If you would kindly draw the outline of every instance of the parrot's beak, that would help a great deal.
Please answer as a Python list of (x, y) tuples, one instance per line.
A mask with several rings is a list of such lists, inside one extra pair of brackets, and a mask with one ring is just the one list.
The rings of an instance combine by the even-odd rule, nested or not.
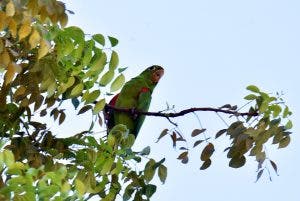
[(164, 69), (159, 69), (155, 71), (154, 71), (152, 75), (151, 79), (153, 83), (158, 83), (161, 78), (164, 74)]

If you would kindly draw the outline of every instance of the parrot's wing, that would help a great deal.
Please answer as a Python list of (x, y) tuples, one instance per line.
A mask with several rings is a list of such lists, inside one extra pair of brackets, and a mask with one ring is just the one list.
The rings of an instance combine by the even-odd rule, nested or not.
[[(138, 110), (147, 112), (149, 109), (151, 101), (151, 92), (149, 88), (145, 87), (143, 87), (140, 92), (138, 96), (137, 107), (136, 109)], [(139, 115), (135, 121), (135, 128), (134, 133), (135, 133), (137, 137), (137, 135), (145, 119), (145, 115)]]

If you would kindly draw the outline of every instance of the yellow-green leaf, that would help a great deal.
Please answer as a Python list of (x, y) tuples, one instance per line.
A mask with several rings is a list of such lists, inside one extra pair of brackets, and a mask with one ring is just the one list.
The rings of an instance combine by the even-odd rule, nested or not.
[(14, 153), (13, 155), (12, 151), (8, 150), (4, 150), (3, 153), (3, 160), (5, 164), (9, 167), (15, 163)]
[(162, 183), (166, 183), (165, 182), (167, 175), (167, 167), (163, 165), (160, 165), (158, 169), (158, 174), (159, 178)]
[(100, 83), (101, 86), (105, 86), (112, 80), (114, 76), (114, 71), (112, 70), (110, 70), (104, 74), (101, 78)]
[(246, 89), (253, 92), (258, 93), (260, 92), (259, 88), (257, 86), (253, 85), (249, 85), (249, 87), (248, 85)]
[(145, 181), (149, 182), (150, 181), (151, 181), (155, 173), (155, 167), (154, 169), (155, 161), (152, 159), (150, 159), (147, 163), (144, 170), (144, 175)]
[(101, 34), (96, 34), (91, 37), (95, 40), (95, 41), (103, 46), (105, 45), (105, 39), (103, 35)]
[(80, 196), (83, 196), (86, 191), (86, 189), (85, 185), (81, 180), (77, 179), (75, 181), (75, 188)]
[(9, 16), (14, 16), (15, 12), (15, 7), (12, 1), (13, 0), (10, 0), (8, 4), (6, 6), (6, 15)]
[(70, 94), (71, 97), (75, 97), (79, 96), (82, 92), (84, 88), (84, 85), (81, 83), (80, 83), (76, 85), (72, 90)]
[(19, 40), (21, 40), (29, 35), (31, 31), (31, 24), (30, 20), (26, 20), (21, 26), (18, 32)]
[(293, 126), (293, 124), (291, 120), (288, 120), (288, 121), (285, 126), (286, 129), (291, 129)]
[(12, 82), (13, 79), (15, 74), (15, 69), (13, 64), (11, 62), (8, 66), (7, 71), (5, 74), (4, 79), (4, 84), (6, 85)]
[(111, 70), (115, 70), (117, 67), (119, 63), (119, 58), (117, 52), (113, 51), (112, 50), (111, 58), (109, 64), (109, 69)]
[(277, 148), (284, 148), (288, 146), (290, 142), (290, 136), (285, 136), (279, 143), (279, 147)]
[(96, 103), (94, 109), (93, 110), (93, 114), (98, 114), (102, 109), (103, 111), (103, 109), (105, 105), (105, 99), (102, 99)]
[(51, 46), (49, 42), (45, 40), (41, 40), (40, 45), (40, 47), (38, 51), (38, 59), (40, 59), (46, 55), (49, 51)]
[(89, 93), (85, 99), (86, 100), (86, 104), (94, 102), (99, 96), (100, 94), (100, 90), (94, 90), (93, 92)]
[(35, 48), (39, 43), (41, 38), (39, 32), (35, 29), (34, 29), (31, 34), (29, 39), (29, 43), (31, 47), (31, 49)]
[(17, 25), (16, 21), (12, 18), (9, 23), (8, 26), (10, 32), (13, 38), (16, 38), (17, 36)]
[(111, 93), (112, 92), (119, 90), (123, 85), (125, 81), (125, 76), (122, 74), (120, 74), (112, 83), (110, 89)]
[(104, 164), (101, 170), (101, 173), (99, 174), (104, 175), (110, 171), (112, 167), (114, 160), (113, 158), (108, 158)]

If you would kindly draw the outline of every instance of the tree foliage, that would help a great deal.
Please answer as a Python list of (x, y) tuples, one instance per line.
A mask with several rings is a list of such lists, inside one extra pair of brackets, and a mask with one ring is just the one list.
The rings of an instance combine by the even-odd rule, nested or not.
[[(108, 134), (100, 138), (93, 137), (95, 123), (103, 124), (102, 112), (106, 104), (105, 97), (120, 89), (126, 80), (122, 72), (127, 68), (119, 68), (119, 57), (114, 48), (119, 42), (115, 37), (98, 34), (87, 36), (78, 26), (66, 27), (70, 11), (66, 9), (64, 3), (54, 0), (2, 0), (0, 4), (0, 140), (0, 199), (27, 200), (87, 200), (96, 195), (101, 197), (104, 201), (114, 200), (118, 194), (125, 200), (149, 200), (156, 190), (156, 186), (151, 183), (156, 174), (163, 184), (167, 179), (167, 167), (163, 164), (166, 159), (155, 160), (149, 157), (150, 146), (138, 152), (131, 149), (135, 140), (124, 125), (116, 125)], [(239, 168), (246, 163), (246, 153), (256, 157), (259, 169), (257, 180), (262, 174), (264, 169), (262, 164), (268, 161), (277, 173), (277, 164), (266, 156), (265, 145), (270, 140), (280, 148), (286, 147), (290, 141), (292, 122), (288, 119), (291, 114), (289, 108), (285, 106), (279, 94), (275, 97), (263, 92), (255, 86), (251, 85), (247, 89), (252, 92), (244, 98), (251, 104), (246, 114), (240, 115), (237, 107), (227, 104), (217, 109), (234, 116), (236, 120), (216, 134), (216, 139), (226, 133), (230, 138), (230, 146), (226, 149), (230, 167)], [(83, 130), (79, 133), (74, 133), (71, 137), (57, 138), (48, 125), (37, 120), (50, 116), (60, 124), (64, 123), (68, 117), (61, 103), (70, 102), (79, 115), (90, 111), (93, 116), (89, 130)], [(195, 128), (191, 134), (194, 148), (204, 145), (199, 157), (203, 163), (199, 169), (207, 169), (211, 164), (211, 157), (215, 151), (212, 139), (206, 136), (206, 128)], [(174, 148), (184, 141), (185, 145), (178, 148), (183, 151), (177, 158), (183, 163), (188, 163), (190, 151), (187, 141), (174, 123), (170, 120), (174, 127), (162, 131), (157, 141), (169, 135)], [(159, 113), (170, 119), (170, 113)], [(138, 163), (142, 168), (135, 168)]]

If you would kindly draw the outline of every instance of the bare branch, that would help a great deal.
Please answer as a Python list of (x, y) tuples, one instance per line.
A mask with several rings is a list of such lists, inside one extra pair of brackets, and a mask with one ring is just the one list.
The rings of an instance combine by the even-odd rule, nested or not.
[(118, 108), (111, 105), (106, 104), (105, 108), (112, 109), (115, 111), (127, 113), (134, 115), (142, 115), (160, 117), (164, 117), (168, 119), (169, 118), (173, 118), (186, 115), (187, 114), (199, 111), (205, 111), (221, 113), (230, 114), (236, 116), (257, 116), (259, 115), (258, 112), (238, 112), (234, 110), (223, 109), (208, 107), (196, 107), (183, 110), (179, 112), (169, 112), (171, 113), (165, 112), (149, 112), (139, 111), (135, 109), (129, 108)]

